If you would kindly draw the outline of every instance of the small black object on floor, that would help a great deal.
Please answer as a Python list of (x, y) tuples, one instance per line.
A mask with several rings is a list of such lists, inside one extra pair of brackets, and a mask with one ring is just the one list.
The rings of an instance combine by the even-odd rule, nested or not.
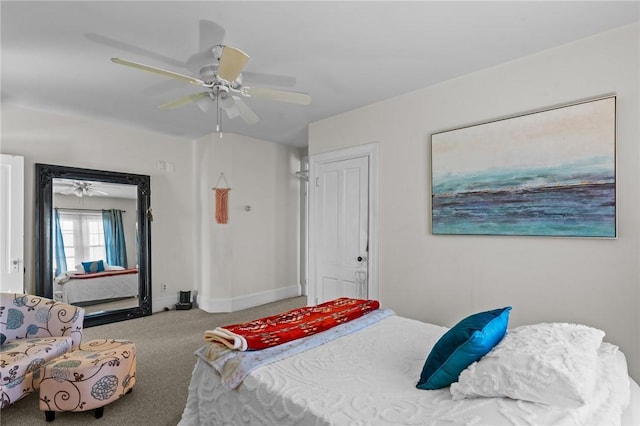
[(191, 295), (191, 291), (180, 291), (179, 299), (180, 301), (175, 306), (176, 310), (188, 310), (192, 308)]

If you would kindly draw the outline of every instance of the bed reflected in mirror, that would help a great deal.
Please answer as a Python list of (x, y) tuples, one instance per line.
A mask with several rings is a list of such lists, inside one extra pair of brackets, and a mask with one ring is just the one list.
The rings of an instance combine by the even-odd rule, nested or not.
[(55, 300), (85, 308), (85, 326), (97, 325), (151, 314), (150, 244), (149, 233), (149, 176), (41, 164), (37, 164), (36, 223), (37, 248), (36, 263), (36, 293)]

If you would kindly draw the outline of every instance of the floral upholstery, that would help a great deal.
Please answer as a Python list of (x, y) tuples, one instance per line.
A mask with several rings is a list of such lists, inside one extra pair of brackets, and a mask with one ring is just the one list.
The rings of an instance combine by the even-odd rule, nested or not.
[(68, 353), (46, 364), (43, 368), (42, 379), (40, 385), (40, 409), (47, 412), (47, 419), (53, 419), (56, 411), (84, 411), (96, 409), (96, 417), (101, 416), (103, 407), (131, 391), (136, 382), (136, 349), (134, 343), (126, 340), (108, 339), (99, 339), (82, 343), (78, 350)]
[(40, 368), (47, 362), (79, 346), (82, 336), (84, 313), (83, 309), (45, 298), (31, 295), (10, 293), (0, 293), (0, 374), (1, 408), (6, 407), (39, 388)]
[[(18, 340), (3, 344), (0, 354), (0, 371), (3, 379), (3, 402), (14, 402), (30, 392), (38, 388), (41, 367), (49, 360), (61, 355), (71, 350), (71, 339), (67, 337), (50, 337)], [(4, 394), (8, 394), (5, 399)]]

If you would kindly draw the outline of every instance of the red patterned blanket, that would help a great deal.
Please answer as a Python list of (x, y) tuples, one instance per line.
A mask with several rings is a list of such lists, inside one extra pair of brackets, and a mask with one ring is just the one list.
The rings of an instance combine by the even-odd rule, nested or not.
[(230, 348), (242, 351), (264, 349), (324, 331), (335, 326), (360, 317), (371, 311), (379, 308), (379, 302), (375, 300), (366, 300), (346, 298), (340, 298), (314, 306), (300, 308), (245, 323), (229, 325), (206, 331), (204, 337), (204, 341), (221, 343)]

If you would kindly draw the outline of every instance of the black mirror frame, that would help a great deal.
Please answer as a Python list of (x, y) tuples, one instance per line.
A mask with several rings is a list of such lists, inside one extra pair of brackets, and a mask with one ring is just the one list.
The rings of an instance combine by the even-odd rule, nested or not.
[(132, 185), (137, 185), (137, 216), (139, 295), (139, 306), (137, 307), (86, 314), (84, 321), (84, 327), (88, 327), (126, 320), (151, 315), (152, 311), (151, 267), (150, 200), (150, 176), (88, 169), (36, 163), (35, 168), (35, 175), (36, 194), (35, 207), (36, 269), (35, 274), (37, 295), (53, 299), (53, 289), (51, 284), (53, 280), (52, 237), (52, 216), (53, 212), (52, 195), (52, 182), (54, 178), (59, 178), (96, 181)]

